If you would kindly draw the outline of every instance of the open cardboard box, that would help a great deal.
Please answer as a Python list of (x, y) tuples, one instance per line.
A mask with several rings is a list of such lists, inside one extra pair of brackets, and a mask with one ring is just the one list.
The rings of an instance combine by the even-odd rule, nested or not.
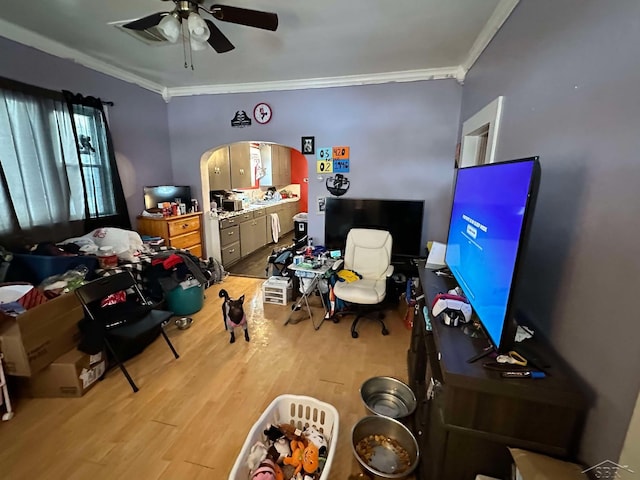
[(27, 385), (27, 393), (33, 397), (81, 397), (88, 391), (105, 372), (106, 363), (104, 354), (89, 355), (74, 348), (59, 357), (51, 364), (33, 376), (25, 380)]
[(38, 305), (15, 317), (0, 313), (0, 351), (4, 353), (5, 370), (7, 374), (17, 376), (31, 376), (49, 365), (57, 358), (77, 345), (80, 335), (77, 324), (84, 316), (83, 307), (72, 291)]
[(583, 480), (588, 479), (586, 474), (582, 472), (586, 469), (577, 464), (560, 460), (541, 454), (515, 448), (509, 448), (511, 454), (514, 460), (515, 470), (513, 477), (516, 480), (578, 480)]

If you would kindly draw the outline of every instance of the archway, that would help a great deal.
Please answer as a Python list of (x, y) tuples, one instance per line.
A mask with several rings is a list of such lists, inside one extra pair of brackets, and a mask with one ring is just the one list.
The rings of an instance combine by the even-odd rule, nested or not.
[[(200, 167), (202, 191), (201, 203), (205, 213), (203, 223), (204, 248), (206, 253), (206, 257), (213, 257), (221, 262), (217, 213), (211, 210), (211, 192), (215, 190), (241, 191), (248, 199), (248, 203), (252, 203), (257, 200), (263, 198), (267, 189), (272, 186), (281, 192), (285, 191), (299, 197), (299, 210), (309, 212), (308, 192), (309, 168), (307, 158), (296, 148), (274, 142), (256, 141), (242, 141), (229, 144), (218, 145), (204, 152), (200, 160)], [(266, 177), (260, 176), (259, 168), (264, 168), (251, 163), (251, 171), (252, 179), (250, 183), (243, 182), (243, 186), (237, 189), (233, 184), (224, 185), (230, 188), (214, 188), (210, 179), (212, 162), (218, 161), (219, 152), (225, 149), (247, 151), (250, 157), (254, 157), (256, 152), (253, 147), (264, 154), (265, 147), (269, 149), (278, 147), (280, 151), (286, 149), (290, 172), (285, 183), (279, 183), (271, 177), (267, 183), (259, 181)], [(219, 181), (217, 187), (221, 187)]]

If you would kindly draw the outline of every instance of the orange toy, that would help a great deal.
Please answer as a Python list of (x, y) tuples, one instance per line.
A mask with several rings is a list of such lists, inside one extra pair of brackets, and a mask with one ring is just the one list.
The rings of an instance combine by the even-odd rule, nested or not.
[(301, 471), (303, 467), (303, 463), (304, 443), (300, 441), (292, 440), (290, 443), (292, 453), (291, 457), (285, 457), (283, 461), (286, 465), (290, 465), (295, 467), (295, 476)]
[(303, 455), (303, 467), (305, 472), (311, 474), (315, 472), (318, 468), (319, 464), (319, 451), (317, 446), (310, 441), (309, 444), (304, 450)]

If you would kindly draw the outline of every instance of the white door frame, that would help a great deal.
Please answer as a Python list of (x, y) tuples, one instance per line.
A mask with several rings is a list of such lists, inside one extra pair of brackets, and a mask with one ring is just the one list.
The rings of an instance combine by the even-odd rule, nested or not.
[[(485, 163), (494, 163), (503, 106), (503, 96), (499, 96), (462, 124), (461, 145), (459, 167), (465, 167)], [(480, 149), (484, 148), (483, 143), (483, 137), (486, 137), (486, 146), (485, 155), (483, 161), (479, 160)]]

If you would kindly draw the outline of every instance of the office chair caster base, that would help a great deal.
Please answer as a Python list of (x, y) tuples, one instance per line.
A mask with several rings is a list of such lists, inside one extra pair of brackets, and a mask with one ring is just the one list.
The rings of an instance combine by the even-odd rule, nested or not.
[(359, 337), (359, 335), (357, 331), (352, 331), (351, 334), (352, 338), (354, 338), (354, 339)]
[(382, 331), (382, 335), (387, 336), (385, 335), (389, 335), (390, 332), (385, 328), (383, 328)]

